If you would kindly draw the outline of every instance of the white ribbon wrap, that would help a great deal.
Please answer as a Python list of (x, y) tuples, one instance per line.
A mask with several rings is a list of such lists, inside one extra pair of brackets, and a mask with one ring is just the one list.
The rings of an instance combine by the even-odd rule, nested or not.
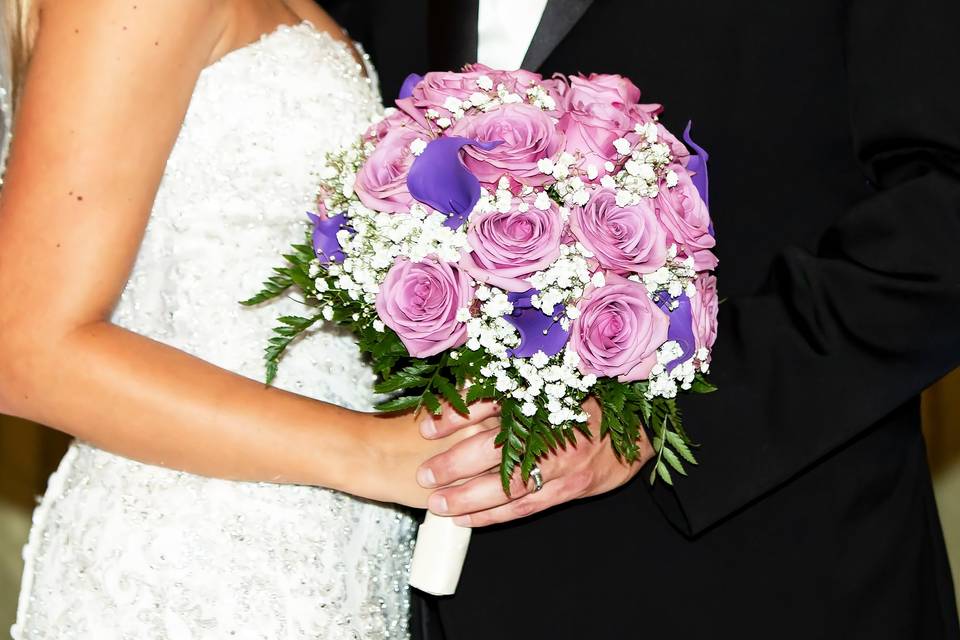
[(409, 583), (413, 587), (432, 595), (441, 596), (454, 594), (460, 577), (470, 540), (472, 529), (455, 525), (452, 518), (439, 516), (428, 512), (419, 529), (412, 562)]

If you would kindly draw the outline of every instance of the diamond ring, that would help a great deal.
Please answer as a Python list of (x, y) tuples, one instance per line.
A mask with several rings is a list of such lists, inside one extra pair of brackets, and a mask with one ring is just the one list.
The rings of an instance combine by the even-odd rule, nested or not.
[(538, 492), (543, 489), (544, 483), (542, 473), (538, 465), (534, 465), (529, 474), (534, 483), (534, 492)]

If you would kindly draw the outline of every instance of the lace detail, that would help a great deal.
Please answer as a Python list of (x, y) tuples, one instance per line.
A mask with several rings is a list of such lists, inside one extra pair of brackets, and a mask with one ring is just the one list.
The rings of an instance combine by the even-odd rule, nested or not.
[[(110, 638), (280, 638), (408, 638), (407, 568), (411, 553), (412, 521), (396, 510), (314, 487), (229, 482), (145, 465), (76, 442), (68, 453), (35, 515), (34, 528), (25, 555), (27, 567), (14, 639)], [(221, 59), (201, 74), (179, 137), (170, 157), (136, 264), (113, 317), (115, 323), (254, 379), (264, 376), (260, 351), (278, 313), (298, 313), (298, 303), (288, 299), (246, 310), (236, 300), (255, 291), (284, 248), (303, 237), (305, 212), (314, 207), (316, 175), (326, 152), (354, 137), (381, 108), (374, 81), (364, 77), (346, 45), (306, 24), (282, 28)], [(285, 359), (276, 383), (280, 387), (354, 409), (369, 410), (374, 402), (371, 373), (348, 334), (319, 327)]]

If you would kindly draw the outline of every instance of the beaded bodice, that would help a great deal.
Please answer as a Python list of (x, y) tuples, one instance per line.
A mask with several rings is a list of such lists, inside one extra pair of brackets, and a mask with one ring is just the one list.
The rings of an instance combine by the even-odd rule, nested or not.
[[(236, 302), (253, 294), (282, 261), (281, 255), (293, 242), (303, 242), (307, 212), (314, 209), (318, 180), (316, 174), (328, 152), (353, 139), (380, 109), (379, 94), (344, 45), (306, 24), (281, 28), (254, 44), (228, 54), (201, 74), (179, 137), (170, 156), (135, 266), (112, 319), (115, 323), (198, 356), (214, 364), (255, 379), (263, 379), (262, 350), (278, 315), (302, 313), (303, 307), (288, 298), (251, 310)], [(356, 409), (370, 409), (372, 376), (349, 336), (322, 328), (310, 334), (308, 347), (292, 349), (284, 358), (276, 386)]]

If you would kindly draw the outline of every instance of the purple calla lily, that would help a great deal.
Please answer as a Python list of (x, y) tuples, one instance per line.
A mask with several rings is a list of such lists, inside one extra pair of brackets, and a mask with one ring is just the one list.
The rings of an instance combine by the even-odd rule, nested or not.
[[(709, 154), (692, 140), (690, 133), (692, 126), (692, 121), (688, 121), (687, 127), (685, 128), (683, 137), (684, 141), (695, 153), (690, 155), (686, 169), (695, 174), (691, 179), (699, 194), (704, 203), (709, 207), (709, 185), (707, 165), (709, 158)], [(711, 236), (715, 236), (712, 221), (708, 229)]]
[(337, 236), (337, 232), (346, 227), (347, 218), (345, 214), (340, 214), (333, 216), (324, 217), (308, 212), (307, 214), (314, 226), (312, 237), (313, 248), (316, 256), (322, 264), (329, 264), (333, 262), (343, 262), (345, 256)]
[[(682, 350), (682, 355), (666, 365), (667, 372), (695, 355), (696, 345), (693, 326), (692, 311), (689, 297), (684, 293), (675, 299), (665, 293), (660, 293), (655, 302), (669, 317), (669, 322), (667, 341), (677, 341)], [(676, 308), (670, 310), (670, 304), (674, 299), (677, 303)]]
[(686, 168), (691, 172), (696, 174), (692, 177), (692, 181), (704, 202), (709, 206), (709, 197), (707, 163), (709, 159), (709, 154), (701, 147), (694, 142), (690, 134), (692, 127), (692, 121), (688, 121), (687, 127), (685, 128), (683, 138), (685, 143), (696, 152), (690, 155), (688, 163)]
[(398, 99), (402, 99), (409, 98), (412, 94), (414, 88), (423, 80), (423, 76), (411, 72), (404, 80), (399, 91)]
[(521, 293), (508, 293), (508, 299), (513, 305), (514, 311), (503, 318), (520, 332), (521, 343), (507, 353), (512, 357), (527, 358), (542, 350), (547, 357), (555, 355), (563, 349), (569, 338), (569, 330), (564, 330), (559, 321), (565, 312), (563, 305), (557, 304), (550, 316), (532, 305), (531, 297), (539, 293), (538, 289), (530, 289)]
[(502, 141), (484, 142), (468, 138), (451, 136), (436, 139), (429, 142), (423, 152), (414, 160), (407, 177), (407, 187), (410, 194), (418, 201), (436, 210), (449, 215), (444, 225), (454, 230), (463, 225), (479, 199), (481, 190), (479, 180), (464, 166), (459, 154), (463, 146), (472, 145), (488, 151), (499, 145)]

